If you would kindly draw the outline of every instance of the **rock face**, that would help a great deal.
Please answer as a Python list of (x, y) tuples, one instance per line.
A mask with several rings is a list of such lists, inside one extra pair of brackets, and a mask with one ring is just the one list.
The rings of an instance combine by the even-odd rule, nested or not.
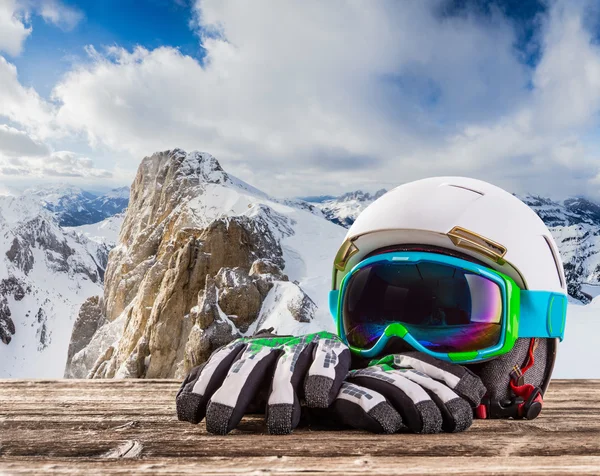
[[(298, 285), (290, 282), (283, 271), (285, 264), (282, 241), (294, 235), (295, 220), (277, 209), (317, 220), (329, 226), (323, 218), (272, 200), (257, 190), (228, 175), (212, 155), (195, 152), (189, 154), (177, 149), (155, 154), (143, 160), (131, 189), (131, 197), (117, 246), (111, 251), (105, 277), (104, 300), (88, 301), (82, 309), (71, 339), (70, 359), (64, 376), (101, 378), (122, 377), (182, 377), (194, 366), (204, 361), (214, 349), (242, 335), (251, 335), (265, 319), (261, 314), (264, 304), (277, 298), (290, 305), (277, 311), (279, 322), (309, 327), (317, 307)], [(89, 330), (98, 322), (104, 322), (89, 340)], [(284, 293), (278, 284), (288, 285)]]
[(97, 331), (104, 323), (105, 319), (102, 308), (102, 299), (97, 296), (92, 296), (83, 303), (73, 326), (72, 335), (73, 337), (70, 342), (68, 352), (66, 366), (70, 367), (73, 356), (87, 346)]

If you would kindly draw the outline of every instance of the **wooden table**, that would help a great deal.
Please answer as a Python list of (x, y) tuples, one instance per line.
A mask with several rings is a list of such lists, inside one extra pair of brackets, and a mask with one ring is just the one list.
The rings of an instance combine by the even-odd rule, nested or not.
[(30, 472), (126, 474), (143, 473), (274, 474), (327, 473), (338, 474), (510, 474), (553, 474), (576, 473), (600, 474), (600, 381), (556, 381), (552, 383), (542, 415), (534, 421), (477, 421), (467, 432), (459, 434), (421, 435), (402, 434), (385, 436), (353, 431), (344, 432), (299, 430), (288, 436), (270, 436), (264, 433), (264, 426), (260, 417), (247, 417), (240, 429), (225, 437), (207, 434), (203, 424), (196, 426), (176, 421), (173, 399), (180, 383), (169, 380), (68, 380), (44, 381), (0, 380), (0, 474), (16, 474)]

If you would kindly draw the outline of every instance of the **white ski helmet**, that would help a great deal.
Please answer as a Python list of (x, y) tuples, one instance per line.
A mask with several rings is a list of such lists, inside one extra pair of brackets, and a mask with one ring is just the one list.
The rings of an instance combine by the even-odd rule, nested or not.
[[(520, 200), (503, 189), (476, 179), (461, 177), (434, 177), (401, 185), (382, 196), (365, 209), (350, 228), (334, 260), (332, 288), (338, 289), (345, 275), (357, 264), (369, 256), (387, 251), (417, 249), (448, 254), (476, 261), (511, 277), (521, 289), (547, 291), (565, 294), (567, 289), (563, 267), (556, 244), (549, 230), (536, 213)], [(546, 391), (554, 365), (558, 339), (544, 338), (538, 339), (518, 338), (512, 351), (488, 361), (467, 366), (481, 377), (488, 390), (481, 418), (535, 418), (542, 406), (541, 396)], [(524, 401), (516, 382), (528, 387)], [(522, 368), (528, 372), (524, 375), (518, 375)]]

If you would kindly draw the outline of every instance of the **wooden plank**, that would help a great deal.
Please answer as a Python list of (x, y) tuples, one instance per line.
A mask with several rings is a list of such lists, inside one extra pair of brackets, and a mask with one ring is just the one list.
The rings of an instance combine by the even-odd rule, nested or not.
[(500, 457), (490, 458), (431, 457), (426, 459), (422, 458), (373, 457), (369, 456), (354, 459), (345, 457), (323, 458), (292, 458), (284, 456), (280, 458), (266, 457), (240, 458), (224, 458), (220, 457), (200, 458), (194, 461), (175, 458), (166, 459), (112, 460), (83, 459), (78, 461), (76, 466), (71, 460), (56, 459), (51, 461), (25, 461), (11, 460), (8, 464), (0, 465), (5, 474), (29, 474), (33, 473), (68, 474), (201, 474), (215, 475), (244, 474), (308, 475), (306, 474), (353, 475), (377, 474), (382, 475), (396, 474), (401, 475), (467, 475), (474, 476), (487, 473), (497, 475), (533, 474), (546, 475), (584, 474), (597, 475), (600, 467), (600, 459), (596, 457), (578, 457), (568, 460), (561, 457), (519, 457), (508, 460)]
[(217, 474), (252, 472), (302, 474), (332, 471), (332, 475), (371, 472), (378, 474), (430, 474), (434, 472), (448, 474), (477, 474), (488, 473), (563, 474), (568, 472), (600, 474), (600, 380), (553, 381), (542, 415), (534, 421), (513, 421), (503, 420), (477, 421), (466, 433), (447, 435), (376, 435), (355, 431), (316, 431), (304, 427), (287, 436), (268, 436), (261, 416), (247, 416), (238, 429), (227, 436), (209, 435), (202, 424), (196, 426), (176, 421), (174, 399), (180, 383), (172, 380), (77, 380), (42, 381), (0, 380), (0, 473), (41, 472), (97, 472), (114, 474), (179, 472)]

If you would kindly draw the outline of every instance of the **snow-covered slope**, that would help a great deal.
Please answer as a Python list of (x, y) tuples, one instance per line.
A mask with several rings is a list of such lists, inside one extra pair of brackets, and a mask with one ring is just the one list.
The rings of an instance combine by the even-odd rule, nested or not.
[(90, 255), (94, 257), (102, 270), (101, 276), (104, 280), (104, 271), (107, 266), (109, 252), (117, 245), (120, 230), (125, 216), (123, 211), (115, 215), (111, 216), (100, 222), (92, 224), (73, 227), (64, 227), (63, 229), (72, 236), (85, 247)]
[(61, 228), (52, 213), (42, 207), (35, 197), (20, 196), (16, 197), (0, 196), (0, 377), (58, 377), (62, 375), (72, 324), (81, 304), (88, 297), (102, 291), (103, 266), (89, 251), (90, 243), (88, 239)]
[(22, 195), (34, 197), (47, 209), (57, 217), (60, 226), (78, 226), (100, 222), (106, 218), (122, 212), (127, 206), (129, 198), (129, 187), (114, 189), (104, 194), (95, 194), (70, 185), (59, 184), (27, 189)]
[(600, 298), (595, 298), (590, 304), (584, 305), (574, 302), (569, 303), (564, 342), (559, 345), (555, 369), (553, 374), (553, 378), (600, 378), (600, 347), (597, 342), (600, 334)]
[(125, 216), (126, 215), (122, 212), (109, 217), (98, 223), (84, 225), (73, 227), (64, 227), (65, 230), (74, 232), (85, 236), (95, 242), (108, 244), (111, 248), (115, 246), (118, 241), (119, 233)]

